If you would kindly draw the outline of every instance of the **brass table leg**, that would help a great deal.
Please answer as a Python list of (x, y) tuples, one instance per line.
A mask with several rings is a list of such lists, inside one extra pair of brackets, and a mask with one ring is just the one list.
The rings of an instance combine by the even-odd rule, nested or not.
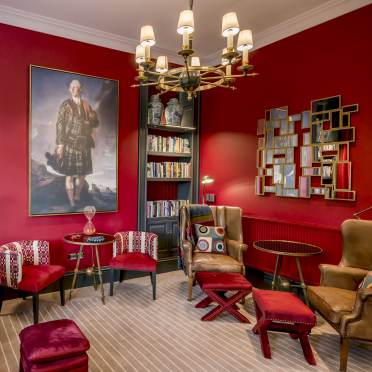
[(101, 293), (102, 303), (105, 304), (104, 286), (103, 285), (102, 275), (100, 263), (99, 254), (98, 246), (96, 244), (95, 248), (97, 264), (98, 268), (98, 272), (101, 289)]
[(77, 276), (79, 269), (80, 262), (83, 251), (83, 245), (80, 245), (80, 247), (77, 260), (76, 266), (74, 270), (74, 274), (72, 284), (69, 295), (69, 299), (70, 301), (72, 297), (72, 293), (75, 287), (76, 283)]
[(282, 255), (277, 255), (276, 257), (276, 261), (274, 274), (272, 282), (272, 290), (275, 290), (277, 286), (277, 283), (281, 267), (282, 263)]
[(97, 285), (96, 278), (96, 274), (94, 258), (94, 247), (92, 246), (90, 246), (91, 248), (92, 265), (92, 269), (93, 283), (94, 288), (96, 291), (98, 287)]
[(301, 288), (302, 288), (306, 304), (309, 306), (309, 304), (307, 296), (306, 284), (305, 284), (303, 275), (300, 262), (300, 257), (294, 257), (296, 258), (296, 262), (297, 268), (299, 275), (301, 284)]

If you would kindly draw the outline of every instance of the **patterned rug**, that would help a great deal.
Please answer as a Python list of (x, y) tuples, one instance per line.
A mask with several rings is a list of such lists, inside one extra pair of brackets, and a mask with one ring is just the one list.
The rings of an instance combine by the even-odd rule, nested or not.
[[(248, 325), (240, 323), (228, 314), (222, 314), (212, 322), (203, 322), (199, 319), (209, 310), (193, 308), (203, 295), (198, 287), (194, 287), (194, 299), (191, 303), (186, 300), (187, 286), (186, 278), (182, 272), (173, 272), (158, 275), (158, 299), (153, 301), (149, 277), (132, 279), (116, 285), (114, 297), (107, 297), (106, 305), (102, 304), (99, 294), (92, 287), (76, 290), (71, 301), (64, 307), (59, 306), (59, 299), (57, 293), (40, 296), (40, 321), (64, 318), (73, 319), (80, 327), (92, 345), (89, 352), (90, 371), (240, 371), (338, 371), (339, 347), (339, 338), (335, 331), (320, 318), (310, 337), (317, 363), (316, 367), (308, 365), (303, 356), (299, 341), (291, 339), (287, 334), (269, 333), (273, 359), (265, 359), (261, 352), (259, 338), (251, 332), (255, 320), (251, 297), (247, 298), (243, 311), (253, 323)], [(32, 323), (32, 308), (31, 299), (15, 300), (5, 302), (0, 320), (0, 371), (18, 371), (19, 351), (19, 342), (18, 335), (21, 329)], [(372, 350), (370, 345), (351, 342), (348, 371), (370, 371), (372, 364)]]

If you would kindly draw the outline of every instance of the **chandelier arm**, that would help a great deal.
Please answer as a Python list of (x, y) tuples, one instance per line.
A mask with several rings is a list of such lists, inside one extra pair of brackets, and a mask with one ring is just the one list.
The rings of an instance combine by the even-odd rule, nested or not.
[(175, 85), (174, 87), (167, 89), (160, 93), (159, 92), (159, 96), (163, 94), (174, 90), (179, 87), (180, 87), (180, 84)]
[(211, 82), (203, 82), (200, 84), (205, 85), (211, 85), (215, 87), (220, 87), (234, 90), (237, 88), (229, 86), (228, 86), (221, 84), (219, 84)]

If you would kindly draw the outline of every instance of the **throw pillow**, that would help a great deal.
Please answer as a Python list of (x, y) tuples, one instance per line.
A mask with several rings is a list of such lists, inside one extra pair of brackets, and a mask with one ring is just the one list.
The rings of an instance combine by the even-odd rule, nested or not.
[(359, 287), (360, 288), (372, 288), (372, 271), (369, 271), (365, 277), (364, 278)]
[(225, 228), (219, 226), (213, 227), (215, 226), (208, 226), (197, 224), (195, 224), (195, 230), (198, 240), (195, 248), (195, 252), (207, 253), (211, 253), (226, 254), (225, 239)]

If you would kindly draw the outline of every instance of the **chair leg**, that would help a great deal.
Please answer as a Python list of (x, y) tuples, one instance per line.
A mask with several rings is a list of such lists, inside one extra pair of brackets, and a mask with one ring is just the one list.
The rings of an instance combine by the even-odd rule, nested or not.
[(110, 290), (109, 295), (112, 296), (113, 296), (113, 292), (114, 282), (115, 271), (114, 269), (110, 269)]
[(33, 296), (33, 312), (34, 324), (38, 324), (39, 306), (39, 293), (34, 293)]
[(0, 313), (1, 311), (2, 305), (5, 292), (5, 287), (1, 286), (0, 287)]
[(60, 298), (61, 306), (64, 306), (65, 304), (65, 298), (64, 281), (64, 277), (60, 278), (59, 282)]
[(126, 275), (126, 271), (124, 270), (120, 270), (120, 274), (119, 279), (120, 283), (124, 280)]
[(151, 272), (150, 274), (152, 286), (153, 292), (153, 300), (156, 300), (156, 272)]
[(194, 274), (192, 274), (189, 276), (188, 283), (188, 301), (192, 301), (192, 292), (194, 280)]
[(347, 364), (349, 348), (349, 338), (343, 337), (341, 337), (340, 354), (340, 368), (339, 366), (340, 371), (346, 371), (347, 369)]

